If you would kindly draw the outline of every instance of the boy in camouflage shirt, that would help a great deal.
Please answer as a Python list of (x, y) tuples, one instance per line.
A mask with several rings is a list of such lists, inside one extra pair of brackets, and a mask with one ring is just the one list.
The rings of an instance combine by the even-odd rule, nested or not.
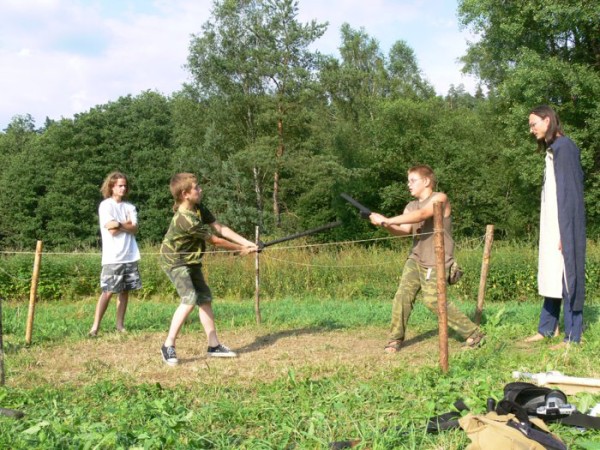
[(175, 348), (177, 337), (185, 321), (197, 304), (199, 308), (199, 316), (208, 340), (208, 355), (216, 357), (236, 357), (236, 353), (220, 343), (217, 335), (211, 303), (212, 299), (211, 292), (203, 277), (201, 269), (201, 260), (207, 243), (229, 250), (237, 251), (242, 255), (257, 251), (257, 246), (228, 227), (219, 223), (211, 212), (201, 203), (202, 189), (198, 186), (196, 176), (190, 173), (180, 173), (173, 176), (170, 183), (170, 189), (175, 201), (174, 209), (175, 213), (160, 248), (161, 265), (173, 283), (181, 299), (181, 303), (176, 310), (172, 319), (168, 335), (161, 349), (162, 358), (169, 366), (178, 364)]

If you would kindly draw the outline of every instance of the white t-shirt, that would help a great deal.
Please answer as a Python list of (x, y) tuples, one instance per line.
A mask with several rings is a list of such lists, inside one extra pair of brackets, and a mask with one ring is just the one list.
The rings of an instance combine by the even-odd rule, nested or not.
[(135, 206), (125, 201), (117, 203), (113, 198), (107, 198), (100, 203), (99, 208), (99, 220), (102, 239), (102, 265), (109, 264), (134, 262), (140, 260), (140, 255), (136, 240), (134, 235), (127, 232), (122, 232), (112, 235), (105, 226), (109, 222), (113, 220), (122, 223), (131, 220), (132, 224), (137, 224), (137, 212)]

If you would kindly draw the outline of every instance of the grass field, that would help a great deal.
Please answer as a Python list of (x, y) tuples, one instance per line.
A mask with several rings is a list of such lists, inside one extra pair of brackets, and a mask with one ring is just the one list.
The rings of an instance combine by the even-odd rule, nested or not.
[[(302, 296), (263, 301), (261, 308), (263, 323), (255, 324), (253, 301), (216, 300), (215, 311), (221, 340), (239, 352), (237, 360), (216, 360), (205, 357), (205, 338), (196, 315), (189, 320), (178, 343), (179, 367), (168, 367), (161, 361), (159, 350), (177, 301), (133, 297), (126, 320), (127, 334), (119, 334), (114, 331), (114, 302), (110, 306), (98, 339), (87, 338), (96, 298), (37, 303), (32, 346), (24, 346), (27, 305), (21, 301), (3, 304), (5, 386), (0, 387), (0, 407), (21, 410), (26, 416), (19, 420), (0, 416), (0, 448), (168, 449), (326, 449), (332, 441), (358, 439), (357, 449), (464, 449), (470, 440), (461, 429), (433, 435), (425, 433), (426, 418), (453, 410), (452, 404), (461, 397), (474, 412), (484, 412), (487, 397), (501, 398), (503, 385), (511, 381), (511, 371), (543, 372), (554, 369), (573, 376), (600, 378), (600, 306), (594, 302), (585, 309), (586, 330), (583, 345), (555, 352), (549, 348), (556, 340), (526, 346), (521, 340), (535, 331), (540, 304), (538, 299), (487, 303), (482, 324), (488, 338), (483, 348), (464, 351), (458, 338), (450, 331), (450, 370), (444, 374), (439, 368), (437, 318), (418, 303), (411, 319), (408, 340), (399, 355), (383, 354), (391, 306), (388, 298), (358, 297), (345, 301)], [(553, 425), (552, 429), (573, 449), (600, 449), (600, 433)], [(568, 397), (583, 412), (600, 401), (600, 394), (582, 393)], [(473, 302), (459, 301), (450, 287), (448, 296), (470, 315), (474, 310)]]

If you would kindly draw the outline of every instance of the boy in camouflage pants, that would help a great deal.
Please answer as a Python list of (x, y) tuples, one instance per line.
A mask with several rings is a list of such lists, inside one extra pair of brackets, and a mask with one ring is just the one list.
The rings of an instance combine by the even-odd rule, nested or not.
[[(415, 199), (406, 206), (403, 214), (390, 218), (374, 212), (369, 216), (372, 224), (386, 228), (391, 234), (398, 235), (413, 234), (413, 244), (411, 252), (405, 264), (400, 283), (393, 302), (390, 339), (384, 350), (389, 353), (398, 353), (405, 338), (406, 327), (418, 293), (422, 291), (425, 307), (437, 314), (437, 284), (435, 250), (433, 232), (433, 202), (443, 202), (443, 219), (445, 254), (446, 280), (451, 266), (454, 262), (454, 243), (452, 236), (451, 206), (447, 194), (440, 192), (435, 192), (436, 178), (432, 169), (425, 165), (417, 165), (408, 170), (408, 188)], [(475, 323), (451, 303), (447, 303), (448, 325), (465, 339), (466, 347), (477, 347), (482, 341), (484, 336)]]

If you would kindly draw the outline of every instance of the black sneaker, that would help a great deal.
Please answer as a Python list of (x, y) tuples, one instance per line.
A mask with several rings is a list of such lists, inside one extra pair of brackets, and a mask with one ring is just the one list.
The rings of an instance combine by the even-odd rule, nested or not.
[(227, 347), (221, 344), (218, 345), (214, 347), (209, 346), (207, 352), (208, 356), (217, 357), (237, 357), (237, 354), (233, 351)]
[(167, 364), (171, 366), (174, 366), (178, 364), (178, 360), (176, 354), (175, 347), (173, 346), (168, 346), (163, 345), (161, 348), (161, 353), (163, 361)]

